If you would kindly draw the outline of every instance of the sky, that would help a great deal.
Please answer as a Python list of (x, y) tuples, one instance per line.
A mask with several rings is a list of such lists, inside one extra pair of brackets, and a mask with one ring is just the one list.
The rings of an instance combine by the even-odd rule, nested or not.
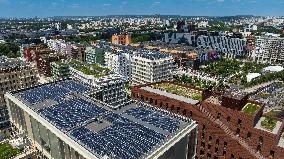
[(284, 0), (0, 0), (0, 17), (35, 17), (70, 16), (91, 16), (114, 15), (151, 15), (155, 14), (168, 15), (203, 16), (219, 16), (242, 15), (280, 16), (284, 16)]

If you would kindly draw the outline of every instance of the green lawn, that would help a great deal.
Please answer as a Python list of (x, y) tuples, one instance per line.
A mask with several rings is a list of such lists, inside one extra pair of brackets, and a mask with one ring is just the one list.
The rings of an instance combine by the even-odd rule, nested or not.
[(269, 117), (266, 117), (265, 120), (264, 120), (261, 122), (261, 126), (271, 131), (275, 128), (277, 122), (278, 121)]
[(8, 159), (12, 158), (21, 152), (19, 149), (14, 148), (8, 143), (1, 143), (0, 146), (0, 159)]
[(250, 115), (254, 115), (256, 111), (260, 108), (260, 106), (255, 104), (249, 103), (247, 104), (246, 104), (245, 108), (243, 110), (244, 112), (250, 114)]

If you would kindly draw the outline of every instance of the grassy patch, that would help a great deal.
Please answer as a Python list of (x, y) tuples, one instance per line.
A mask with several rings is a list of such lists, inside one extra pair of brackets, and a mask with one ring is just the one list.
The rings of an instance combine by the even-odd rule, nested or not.
[(8, 159), (12, 158), (21, 152), (19, 149), (14, 148), (8, 143), (1, 143), (0, 146), (0, 159)]
[(192, 99), (201, 101), (202, 99), (202, 95), (200, 91), (193, 89), (177, 85), (168, 83), (162, 83), (158, 84), (152, 85), (152, 88), (157, 89), (168, 92), (174, 94), (186, 97), (186, 98), (190, 98)]
[(265, 128), (266, 129), (270, 130), (271, 132), (275, 127), (277, 122), (278, 121), (270, 117), (266, 117), (265, 120), (264, 120), (261, 122), (261, 126)]
[(244, 112), (250, 114), (250, 115), (254, 115), (256, 111), (260, 108), (260, 106), (255, 104), (249, 103), (247, 104), (246, 104), (244, 109), (243, 110)]

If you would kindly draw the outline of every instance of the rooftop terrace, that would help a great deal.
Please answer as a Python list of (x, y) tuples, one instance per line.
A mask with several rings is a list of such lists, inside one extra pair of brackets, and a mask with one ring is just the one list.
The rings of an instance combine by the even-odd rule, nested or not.
[(156, 89), (170, 93), (180, 96), (184, 96), (184, 97), (193, 99), (194, 100), (201, 101), (202, 99), (202, 91), (190, 88), (183, 86), (178, 85), (169, 83), (157, 83), (159, 84), (154, 84), (150, 86), (154, 89)]
[(39, 86), (35, 88), (28, 89), (13, 93), (13, 96), (30, 108), (42, 118), (69, 137), (70, 140), (74, 140), (97, 157), (101, 158), (105, 156), (116, 158), (131, 159), (143, 158), (148, 156), (180, 132), (186, 129), (195, 122), (177, 115), (174, 116), (163, 110), (159, 110), (144, 103), (138, 102), (133, 102), (119, 110), (113, 110), (103, 104), (83, 95), (93, 89), (74, 80), (67, 80)]
[(105, 68), (104, 68), (95, 64), (91, 64), (81, 63), (83, 62), (72, 60), (74, 61), (70, 62), (70, 65), (77, 70), (82, 72), (87, 75), (92, 75), (97, 78), (98, 78), (112, 74), (112, 73), (109, 69)]

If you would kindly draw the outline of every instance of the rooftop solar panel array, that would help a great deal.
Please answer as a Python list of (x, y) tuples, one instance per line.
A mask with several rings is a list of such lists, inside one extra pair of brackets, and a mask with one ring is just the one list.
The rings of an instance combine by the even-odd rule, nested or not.
[(46, 108), (39, 110), (38, 112), (53, 124), (61, 129), (68, 129), (76, 126), (80, 126), (83, 123), (88, 120), (96, 117), (100, 114), (106, 111), (106, 110), (91, 103), (82, 99), (78, 99), (76, 98), (65, 102)]
[(143, 126), (139, 124), (133, 122), (123, 117), (113, 113), (105, 118), (113, 123), (113, 125), (107, 128), (96, 133), (84, 127), (71, 131), (70, 134), (71, 135), (82, 143), (90, 149), (95, 152), (102, 156), (106, 155), (111, 156), (115, 158), (126, 159), (135, 159), (139, 158), (144, 154), (150, 151), (150, 150), (164, 139), (165, 139), (165, 135), (161, 134)]
[(157, 127), (172, 133), (179, 129), (179, 121), (171, 119), (171, 118), (165, 115), (160, 114), (151, 110), (140, 107), (136, 108), (133, 108), (126, 111), (126, 114), (130, 115), (141, 120)]
[(47, 99), (51, 99), (60, 102), (58, 101), (62, 101), (66, 95), (70, 94), (71, 90), (72, 92), (81, 93), (90, 90), (88, 86), (81, 84), (72, 80), (67, 80), (65, 81), (61, 81), (57, 83), (52, 83), (45, 85), (26, 90), (26, 91), (19, 93), (19, 96), (23, 99), (31, 104), (36, 104), (42, 102)]
[(51, 99), (57, 101), (61, 101), (70, 91), (63, 89), (60, 86), (53, 83), (51, 84), (45, 85), (31, 89), (27, 90), (23, 92), (19, 93), (19, 96), (26, 101), (32, 104), (40, 103), (41, 102), (47, 99)]
[(66, 81), (62, 81), (57, 84), (59, 84), (65, 88), (71, 91), (74, 91), (78, 93), (86, 92), (86, 91), (90, 90), (87, 86), (79, 83), (72, 80), (64, 80)]

